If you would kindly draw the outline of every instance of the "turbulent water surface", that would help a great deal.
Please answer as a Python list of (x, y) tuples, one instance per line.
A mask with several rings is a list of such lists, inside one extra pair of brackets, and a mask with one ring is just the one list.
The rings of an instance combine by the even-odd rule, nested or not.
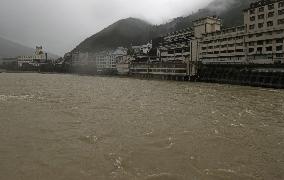
[(72, 75), (10, 74), (2, 73), (0, 77), (0, 180), (161, 180), (221, 180), (225, 179), (240, 180), (254, 179), (275, 180), (284, 180), (284, 91), (268, 89), (224, 85), (142, 80), (121, 78), (77, 76)]

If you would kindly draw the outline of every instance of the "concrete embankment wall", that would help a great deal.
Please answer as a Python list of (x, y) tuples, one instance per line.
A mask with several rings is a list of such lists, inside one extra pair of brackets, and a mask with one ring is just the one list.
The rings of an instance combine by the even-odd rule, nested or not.
[(284, 88), (284, 65), (261, 65), (263, 66), (257, 65), (246, 66), (238, 65), (202, 65), (199, 67), (198, 76), (199, 76), (198, 81), (203, 82), (221, 83), (230, 84), (242, 85), (255, 86), (263, 87), (278, 88)]

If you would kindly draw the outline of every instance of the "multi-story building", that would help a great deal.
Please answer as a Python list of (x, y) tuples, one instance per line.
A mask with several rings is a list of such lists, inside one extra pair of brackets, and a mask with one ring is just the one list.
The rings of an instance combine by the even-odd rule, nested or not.
[(149, 43), (139, 46), (132, 46), (133, 51), (134, 49), (134, 54), (139, 55), (147, 55), (149, 52), (151, 48), (152, 50), (152, 42), (147, 42)]
[(244, 26), (245, 24), (247, 35), (246, 33), (245, 45), (247, 52), (247, 59), (249, 63), (277, 63), (283, 61), (284, 55), (284, 41), (284, 0), (262, 0), (251, 4), (249, 8), (244, 11)]
[(201, 38), (199, 50), (200, 59), (203, 63), (234, 64), (234, 63), (241, 64), (267, 64), (284, 63), (284, 51), (283, 47), (284, 45), (283, 41), (284, 37), (284, 0), (262, 0), (251, 4), (249, 8), (244, 10), (244, 25), (230, 28), (217, 30), (210, 33), (204, 33)]
[(190, 41), (191, 41), (193, 37), (193, 33), (192, 29), (188, 28), (189, 29), (185, 29), (167, 34), (168, 35), (163, 36), (158, 48), (157, 53), (157, 55), (160, 61), (165, 62), (170, 62), (168, 61), (175, 62), (184, 62), (189, 58), (190, 54)]
[(133, 74), (147, 74), (151, 76), (171, 76), (165, 78), (170, 79), (181, 79), (184, 77), (192, 77), (196, 76), (197, 72), (197, 64), (200, 59), (199, 54), (199, 47), (202, 40), (203, 34), (214, 32), (220, 30), (221, 24), (220, 20), (215, 17), (207, 17), (194, 21), (194, 28), (189, 28), (170, 33), (165, 35), (160, 38), (160, 42), (157, 48), (157, 61), (153, 61), (149, 59), (148, 63), (136, 63), (132, 65), (131, 69)]
[(245, 43), (245, 26), (237, 26), (239, 27), (234, 27), (220, 30), (209, 33), (205, 33), (202, 37), (200, 44), (199, 50), (200, 60), (203, 63), (244, 63), (246, 62)]
[(20, 69), (23, 65), (24, 64), (34, 64), (41, 63), (47, 60), (47, 53), (44, 53), (43, 48), (42, 46), (37, 46), (34, 55), (26, 56), (20, 56), (16, 59), (18, 59), (18, 66)]
[(124, 47), (120, 47), (115, 50), (101, 52), (96, 54), (96, 60), (97, 72), (100, 73), (115, 73), (117, 70), (117, 66), (116, 66), (118, 61), (122, 61), (127, 55), (127, 49), (123, 48)]

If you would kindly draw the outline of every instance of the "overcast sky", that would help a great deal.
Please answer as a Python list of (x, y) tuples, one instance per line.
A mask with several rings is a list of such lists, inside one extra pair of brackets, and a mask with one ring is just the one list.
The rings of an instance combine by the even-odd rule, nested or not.
[(101, 30), (119, 19), (130, 17), (135, 17), (143, 19), (155, 24), (163, 23), (172, 18), (188, 14), (203, 7), (213, 0), (0, 0), (0, 36), (25, 45), (31, 47), (38, 45), (42, 45), (48, 51), (60, 55), (62, 55), (72, 49), (83, 40)]

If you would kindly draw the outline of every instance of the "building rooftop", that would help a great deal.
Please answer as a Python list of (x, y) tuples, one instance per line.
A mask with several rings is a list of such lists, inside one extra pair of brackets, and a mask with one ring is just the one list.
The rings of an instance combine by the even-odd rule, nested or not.
[(267, 5), (283, 1), (284, 0), (260, 0), (255, 2), (254, 2), (250, 4), (249, 8), (245, 9), (243, 10), (245, 11), (249, 11), (247, 10), (253, 9)]
[(193, 21), (193, 23), (201, 21), (206, 19), (217, 20), (221, 20), (216, 16), (205, 16), (207, 17), (203, 17)]
[(192, 32), (193, 31), (191, 27), (187, 27), (189, 28), (182, 29), (177, 31), (171, 32), (162, 36), (162, 37), (171, 36), (169, 35), (174, 35), (187, 32)]

